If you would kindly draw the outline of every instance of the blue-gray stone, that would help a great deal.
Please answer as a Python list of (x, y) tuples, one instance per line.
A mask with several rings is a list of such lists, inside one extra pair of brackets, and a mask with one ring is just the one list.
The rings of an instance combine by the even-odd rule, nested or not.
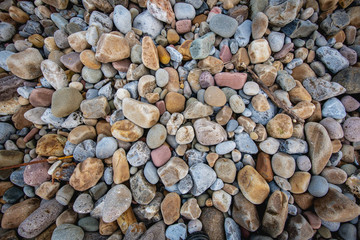
[(18, 3), (22, 10), (23, 10), (27, 13), (30, 14), (34, 14), (35, 12), (34, 13), (35, 8), (34, 4), (30, 1), (20, 1), (22, 2), (18, 2)]
[(340, 226), (340, 222), (331, 222), (323, 220), (321, 220), (321, 225), (322, 225), (327, 228), (332, 232), (335, 232), (339, 230)]
[(191, 4), (195, 9), (199, 9), (202, 5), (203, 4), (203, 0), (185, 0), (185, 2)]
[(274, 52), (279, 52), (282, 48), (284, 45), (285, 38), (285, 34), (280, 32), (272, 31), (268, 36), (268, 40), (270, 47), (273, 53)]
[(97, 11), (93, 11), (90, 16), (89, 22), (89, 26), (95, 26), (101, 31), (106, 32), (110, 32), (113, 28), (113, 20), (107, 14)]
[(211, 50), (215, 42), (215, 34), (212, 32), (210, 32), (196, 39), (191, 43), (190, 50), (191, 55), (193, 59), (203, 59), (209, 56)]
[(0, 67), (4, 69), (6, 71), (10, 71), (10, 70), (7, 65), (6, 62), (6, 61), (8, 58), (9, 57), (14, 54), (14, 52), (8, 51), (0, 51)]
[(320, 176), (312, 176), (308, 188), (309, 193), (315, 197), (322, 197), (326, 195), (329, 189), (329, 185), (327, 181), (324, 177)]
[(228, 132), (233, 132), (238, 126), (238, 122), (236, 120), (232, 119), (227, 123), (226, 130)]
[(35, 191), (34, 187), (27, 185), (25, 185), (23, 189), (25, 195), (30, 198), (35, 197)]
[(188, 162), (189, 167), (190, 167), (195, 164), (200, 163), (205, 163), (206, 161), (206, 159), (207, 153), (198, 151), (199, 150), (194, 149), (190, 149), (185, 152), (185, 155), (184, 155)]
[(108, 158), (111, 157), (118, 148), (118, 144), (115, 138), (111, 137), (104, 137), (97, 143), (96, 150), (96, 157), (102, 159)]
[(150, 150), (146, 143), (142, 141), (136, 141), (131, 147), (127, 154), (127, 159), (130, 165), (136, 167), (138, 167), (144, 165), (150, 158)]
[(357, 238), (357, 231), (356, 227), (352, 224), (348, 223), (345, 223), (341, 225), (338, 232), (340, 236), (344, 239), (349, 240), (356, 240)]
[(252, 34), (252, 21), (250, 20), (245, 20), (244, 22), (237, 27), (234, 37), (237, 42), (239, 47), (244, 47), (249, 43), (251, 34)]
[(114, 24), (118, 30), (124, 34), (132, 30), (131, 29), (132, 20), (130, 11), (125, 7), (121, 5), (116, 5), (116, 6), (114, 9), (114, 13), (113, 18)]
[(73, 154), (74, 159), (78, 162), (81, 162), (85, 160), (90, 157), (95, 157), (96, 151), (96, 144), (93, 140), (89, 139), (87, 139), (82, 142), (75, 147)]
[(163, 23), (154, 17), (148, 12), (150, 11), (143, 11), (143, 12), (136, 16), (133, 22), (133, 27), (138, 29), (142, 30), (142, 32), (148, 35), (153, 39), (160, 34), (160, 33), (163, 28)]
[(272, 193), (278, 190), (280, 190), (280, 187), (274, 182), (276, 181), (272, 181), (268, 183), (270, 188), (270, 192)]
[(53, 125), (56, 128), (61, 128), (62, 123), (65, 121), (65, 118), (62, 118), (56, 117), (52, 114), (51, 109), (52, 108), (47, 108), (41, 117), (41, 120), (46, 123), (49, 124)]
[(235, 134), (235, 139), (236, 147), (240, 152), (245, 153), (252, 154), (256, 154), (258, 153), (258, 149), (255, 143), (251, 138), (248, 133), (244, 132), (243, 132), (239, 134)]
[(173, 185), (168, 187), (165, 187), (165, 191), (166, 190), (169, 192), (175, 192), (180, 195), (181, 195), (181, 193), (178, 188), (178, 183), (177, 183)]
[(241, 238), (241, 231), (239, 226), (238, 225), (232, 218), (228, 217), (226, 217), (224, 222), (224, 226), (226, 237), (227, 240), (240, 240)]
[(252, 113), (251, 118), (255, 123), (259, 123), (263, 125), (265, 125), (274, 117), (277, 112), (277, 108), (268, 98), (268, 102), (270, 106), (270, 107), (267, 111), (261, 112), (256, 111), (253, 107), (252, 104), (249, 104), (248, 107), (251, 112)]
[(13, 135), (16, 131), (16, 130), (12, 125), (8, 123), (0, 122), (0, 143), (2, 144), (6, 142), (9, 138), (12, 133)]
[(171, 60), (177, 62), (181, 62), (183, 58), (182, 54), (179, 52), (174, 48), (170, 46), (167, 46), (166, 49), (167, 51), (170, 55)]
[(66, 156), (72, 155), (77, 145), (72, 143), (68, 141), (65, 144), (64, 149), (63, 151)]
[(317, 48), (316, 53), (317, 57), (319, 58), (332, 73), (336, 73), (348, 67), (349, 66), (349, 62), (345, 57), (340, 54), (340, 52), (335, 49), (331, 48), (327, 46)]
[(20, 168), (11, 173), (10, 177), (10, 181), (15, 185), (20, 187), (24, 187), (25, 185), (24, 179), (23, 176), (25, 168), (25, 165), (24, 167), (20, 167)]
[(28, 20), (22, 32), (23, 32), (30, 35), (37, 34), (41, 34), (42, 32), (42, 28), (40, 23), (36, 21), (30, 20)]
[(277, 82), (284, 91), (289, 91), (295, 87), (296, 85), (296, 83), (293, 77), (285, 71), (284, 70), (282, 71), (278, 71), (278, 74), (276, 78), (276, 84)]
[(15, 35), (16, 31), (15, 27), (11, 24), (6, 22), (0, 22), (0, 42), (6, 42), (10, 40)]
[(98, 90), (96, 89), (89, 89), (86, 93), (86, 98), (87, 100), (92, 99), (98, 97)]
[(192, 20), (195, 16), (196, 13), (194, 7), (190, 4), (181, 2), (174, 4), (174, 10), (175, 16), (177, 20), (185, 20), (187, 19)]
[(286, 68), (291, 70), (300, 65), (304, 62), (303, 61), (301, 58), (295, 58), (289, 62), (286, 66)]
[(106, 167), (104, 171), (104, 175), (103, 176), (104, 180), (107, 185), (111, 185), (113, 182), (113, 171), (112, 167)]
[(203, 163), (198, 163), (190, 167), (189, 171), (191, 176), (193, 180), (194, 185), (192, 189), (191, 188), (191, 192), (194, 196), (198, 196), (205, 192), (216, 180), (216, 174), (214, 170), (209, 166)]
[(107, 100), (109, 100), (113, 99), (114, 95), (112, 85), (111, 87), (111, 82), (107, 84), (99, 89), (98, 94), (98, 96), (103, 96), (107, 98)]
[(85, 218), (81, 218), (78, 222), (78, 224), (83, 230), (91, 232), (98, 231), (99, 227), (99, 221), (96, 219), (92, 217), (83, 217)]
[(71, 129), (76, 127), (82, 124), (83, 124), (83, 117), (81, 112), (79, 111), (78, 111), (70, 114), (61, 125), (62, 129), (63, 128)]
[(43, 87), (48, 88), (52, 88), (52, 85), (43, 77), (40, 78), (40, 82), (42, 86)]
[(215, 149), (216, 153), (220, 155), (224, 155), (231, 152), (231, 151), (235, 149), (236, 145), (237, 144), (233, 141), (224, 141), (226, 142), (222, 142), (218, 144), (217, 144)]
[(325, 34), (330, 36), (335, 34), (346, 27), (346, 26), (350, 24), (350, 16), (344, 11), (346, 10), (338, 10), (331, 14), (330, 14), (321, 22), (320, 27), (325, 33)]
[(3, 196), (3, 200), (7, 203), (8, 203), (12, 204), (17, 202), (18, 200), (24, 196), (24, 193), (20, 188), (16, 187), (12, 187), (5, 191), (5, 192)]
[(332, 154), (329, 160), (332, 166), (337, 166), (341, 159), (342, 159), (343, 155), (344, 154), (340, 151), (336, 153), (334, 153)]
[(212, 17), (211, 18), (209, 24), (210, 30), (224, 38), (228, 38), (232, 37), (235, 33), (237, 29), (238, 25), (238, 22), (233, 18), (229, 16), (221, 14), (217, 14)]
[(159, 180), (159, 177), (157, 173), (157, 169), (152, 162), (153, 161), (148, 161), (145, 166), (144, 169), (144, 175), (147, 181), (152, 184), (156, 184)]
[(58, 29), (65, 29), (65, 28), (68, 23), (68, 21), (58, 13), (52, 13), (51, 16), (50, 15), (52, 21), (54, 22)]
[(17, 88), (17, 90), (18, 94), (27, 99), (28, 99), (31, 93), (34, 89), (33, 87), (24, 86)]
[(177, 223), (179, 224), (175, 224), (171, 225), (167, 228), (165, 234), (167, 239), (168, 238), (170, 240), (177, 240), (186, 239), (187, 235), (186, 225), (183, 223)]
[(128, 90), (131, 96), (131, 98), (136, 99), (139, 97), (138, 92), (138, 81), (132, 81), (128, 83), (123, 86), (124, 89)]
[(329, 98), (324, 104), (322, 108), (322, 115), (324, 118), (328, 117), (336, 119), (342, 119), (346, 117), (346, 112), (345, 108), (339, 99), (335, 98)]
[(216, 191), (222, 189), (224, 186), (224, 182), (219, 178), (217, 178), (215, 182), (210, 186), (210, 188), (212, 191)]
[(229, 47), (232, 54), (236, 54), (239, 48), (237, 41), (235, 39), (231, 39), (229, 42)]
[(185, 194), (189, 192), (193, 186), (193, 181), (190, 175), (188, 173), (185, 177), (178, 182), (178, 189), (181, 194)]
[(52, 234), (51, 240), (61, 240), (66, 239), (79, 240), (83, 240), (84, 238), (84, 232), (82, 228), (78, 226), (71, 224), (70, 224), (64, 223), (66, 224), (62, 224), (55, 228), (55, 229)]
[(297, 207), (296, 206), (292, 204), (288, 204), (288, 214), (293, 215), (291, 216), (296, 216), (297, 214)]
[(282, 32), (286, 34), (286, 36), (290, 37), (291, 38), (298, 38), (307, 37), (311, 34), (316, 30), (318, 29), (318, 25), (311, 22), (312, 21), (307, 20), (303, 20), (295, 19), (295, 20), (286, 25), (282, 28), (281, 29)]
[(281, 141), (279, 151), (284, 152), (288, 154), (304, 154), (308, 152), (308, 145), (306, 141), (298, 138), (290, 138), (283, 141)]
[(346, 89), (338, 83), (336, 82), (330, 82), (323, 79), (312, 77), (313, 78), (308, 78), (303, 81), (303, 85), (305, 88), (309, 93), (314, 100), (318, 101), (322, 101), (328, 99), (332, 97), (337, 96), (346, 92)]

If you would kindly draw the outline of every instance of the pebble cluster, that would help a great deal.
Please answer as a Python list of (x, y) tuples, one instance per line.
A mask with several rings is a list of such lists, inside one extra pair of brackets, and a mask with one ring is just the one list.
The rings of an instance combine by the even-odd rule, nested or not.
[(360, 102), (360, 0), (352, 0), (59, 0), (43, 0), (27, 1), (3, 0), (0, 4), (0, 168), (36, 161), (40, 163), (0, 171), (0, 239), (73, 240), (168, 239), (172, 240), (189, 239), (233, 240), (237, 239), (268, 240), (344, 239), (355, 240), (360, 238), (360, 166)]

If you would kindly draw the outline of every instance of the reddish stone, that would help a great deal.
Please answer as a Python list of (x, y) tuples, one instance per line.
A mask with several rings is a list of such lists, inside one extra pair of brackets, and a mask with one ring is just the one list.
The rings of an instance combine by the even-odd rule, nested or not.
[(153, 162), (156, 167), (160, 167), (164, 165), (164, 164), (168, 162), (171, 157), (171, 153), (170, 149), (167, 145), (163, 144), (163, 145), (156, 149), (151, 151), (151, 157)]
[(12, 120), (16, 129), (21, 129), (27, 127), (31, 127), (33, 123), (29, 121), (24, 117), (24, 113), (33, 108), (29, 103), (28, 105), (20, 107), (20, 109), (12, 116)]
[(285, 44), (281, 50), (277, 53), (274, 55), (274, 59), (280, 59), (286, 56), (286, 54), (290, 52), (290, 50), (292, 50), (294, 46), (294, 44), (292, 43), (288, 43), (286, 44)]
[(191, 31), (191, 27), (192, 25), (191, 20), (181, 20), (176, 22), (176, 32), (180, 34), (186, 33)]
[(117, 61), (112, 63), (112, 66), (117, 70), (121, 72), (127, 72), (129, 67), (131, 63), (132, 62), (128, 59), (122, 59), (124, 60)]
[(74, 52), (70, 52), (72, 53), (69, 53), (60, 57), (60, 61), (64, 64), (64, 66), (73, 71), (78, 73), (81, 72), (83, 65), (83, 64), (80, 60), (80, 53)]
[(32, 91), (29, 98), (30, 104), (35, 107), (47, 107), (51, 105), (52, 97), (54, 90), (49, 89), (45, 88), (37, 88)]
[[(24, 181), (27, 185), (34, 186), (38, 186), (44, 182), (50, 180), (50, 175), (47, 173), (49, 168), (50, 168), (50, 164), (46, 162), (42, 162), (40, 163), (34, 164), (26, 166), (25, 170), (24, 171)], [(44, 158), (36, 158), (31, 161), (31, 162), (41, 160)]]
[(230, 61), (232, 57), (231, 51), (230, 50), (228, 46), (226, 45), (225, 45), (221, 48), (220, 55), (221, 56), (219, 56), (221, 60), (225, 63)]
[(206, 89), (207, 88), (210, 86), (214, 86), (215, 84), (214, 79), (210, 72), (206, 71), (203, 71), (200, 76), (199, 78), (199, 82), (201, 87), (202, 88)]
[(215, 76), (215, 81), (218, 86), (225, 87), (230, 87), (236, 90), (242, 89), (242, 88), (245, 83), (247, 78), (247, 74), (245, 73), (235, 73), (223, 72), (221, 73), (217, 73)]
[(307, 211), (303, 212), (303, 214), (306, 218), (313, 229), (319, 229), (321, 226), (321, 219), (314, 213), (310, 211)]
[(159, 109), (160, 113), (161, 116), (166, 110), (165, 102), (162, 100), (157, 102), (155, 103), (157, 104), (155, 104), (158, 109)]
[(31, 129), (29, 133), (24, 137), (24, 141), (25, 143), (31, 140), (39, 131), (39, 130), (38, 128), (35, 128)]
[(360, 107), (360, 103), (356, 99), (351, 96), (347, 95), (348, 96), (344, 96), (341, 100), (341, 101), (345, 108), (347, 112), (351, 112), (356, 110)]

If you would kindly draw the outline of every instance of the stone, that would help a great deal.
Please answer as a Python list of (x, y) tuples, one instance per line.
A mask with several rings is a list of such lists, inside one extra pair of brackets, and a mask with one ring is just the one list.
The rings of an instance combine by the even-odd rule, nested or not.
[(7, 229), (16, 228), (32, 213), (38, 208), (40, 207), (40, 203), (39, 199), (34, 198), (30, 198), (24, 201), (13, 205), (5, 211), (3, 217), (2, 216), (1, 226), (3, 229)]
[(60, 135), (54, 134), (47, 134), (40, 138), (36, 146), (36, 153), (42, 156), (63, 156), (64, 154), (63, 152), (66, 141), (66, 138)]
[(195, 121), (194, 126), (195, 131), (197, 140), (203, 145), (209, 146), (210, 145), (215, 145), (227, 139), (227, 135), (225, 130), (218, 124), (207, 120), (203, 118)]
[(213, 46), (215, 42), (215, 34), (211, 32), (210, 32), (194, 40), (191, 44), (190, 49), (191, 57), (194, 59), (203, 59), (209, 56), (211, 49)]
[(258, 12), (253, 18), (252, 25), (252, 35), (253, 39), (260, 39), (265, 33), (268, 26), (268, 19), (266, 15), (262, 12)]
[(272, 168), (275, 174), (281, 177), (285, 178), (289, 178), (294, 174), (296, 165), (295, 160), (294, 158), (289, 155), (285, 153), (279, 153), (281, 152), (274, 154), (271, 160), (271, 162)]
[[(212, 107), (209, 106), (198, 101), (194, 101), (187, 106), (183, 114), (184, 118), (187, 119), (195, 119), (199, 118), (206, 117), (213, 114), (213, 110)], [(181, 122), (182, 124), (182, 121)]]
[(80, 109), (83, 114), (84, 118), (104, 118), (110, 111), (110, 107), (107, 100), (105, 96), (100, 96), (95, 98), (87, 100), (83, 100), (80, 105)]
[(169, 92), (166, 96), (165, 98), (166, 110), (170, 112), (171, 113), (178, 112), (182, 112), (185, 108), (185, 97), (181, 94), (174, 92)]
[(56, 218), (60, 215), (63, 210), (63, 206), (54, 199), (48, 201), (43, 204), (28, 216), (19, 226), (17, 231), (19, 235), (25, 238), (32, 238), (37, 236), (52, 224), (55, 222)]
[(265, 180), (252, 166), (248, 165), (247, 165), (241, 169), (238, 173), (237, 180), (241, 191), (244, 195), (251, 203), (256, 204), (260, 204), (264, 202), (264, 201), (267, 197), (270, 191), (270, 190), (269, 186)]
[(227, 142), (218, 143), (220, 144), (216, 145), (216, 149), (215, 150), (217, 154), (222, 155), (229, 153), (235, 149), (236, 145), (236, 143), (232, 141), (225, 141)]
[(344, 57), (336, 50), (332, 48), (325, 46), (321, 47), (316, 50), (316, 54), (325, 65), (331, 72), (335, 74), (349, 66), (349, 61)]
[(150, 14), (160, 21), (170, 24), (175, 20), (175, 15), (172, 9), (171, 5), (168, 1), (158, 0), (149, 0), (151, 1), (147, 1), (147, 8)]
[(204, 99), (207, 104), (211, 106), (220, 107), (226, 104), (226, 97), (223, 91), (221, 91), (221, 89), (215, 86), (211, 86), (207, 88), (205, 92)]
[(347, 177), (347, 175), (345, 171), (340, 168), (339, 168), (331, 166), (329, 167), (325, 167), (323, 171), (321, 172), (321, 176), (325, 178), (328, 182), (329, 183), (334, 184), (338, 184), (338, 185), (342, 184), (346, 181)]
[(77, 240), (83, 239), (84, 237), (84, 232), (82, 228), (73, 224), (65, 223), (55, 228), (54, 232), (52, 234), (51, 239), (58, 240), (59, 240), (65, 237), (66, 238)]
[(336, 222), (346, 222), (351, 220), (360, 215), (360, 207), (355, 203), (343, 194), (330, 187), (328, 193), (323, 197), (314, 199), (314, 209), (316, 213), (321, 219), (325, 221)]
[(344, 88), (339, 84), (335, 82), (329, 82), (325, 80), (313, 78), (308, 78), (303, 81), (303, 85), (305, 88), (307, 90), (314, 100), (318, 101), (322, 101), (341, 94), (345, 93), (346, 89)]
[(168, 146), (165, 144), (162, 145), (162, 146), (152, 151), (151, 152), (151, 157), (152, 161), (156, 167), (160, 167), (166, 163), (170, 158), (171, 156), (171, 152), (169, 146)]
[(130, 187), (133, 198), (137, 203), (144, 205), (148, 204), (154, 199), (156, 191), (156, 186), (152, 184), (149, 183), (146, 179), (144, 175), (143, 170), (140, 170), (134, 175), (130, 178)]
[(144, 165), (150, 158), (150, 150), (146, 144), (142, 141), (136, 141), (131, 147), (127, 154), (127, 159), (130, 165), (137, 167)]
[(201, 210), (197, 202), (196, 198), (189, 198), (181, 207), (180, 212), (181, 216), (185, 217), (187, 219), (193, 220), (199, 218), (201, 214)]
[(118, 30), (124, 34), (129, 33), (127, 32), (131, 31), (131, 24), (132, 20), (130, 11), (125, 7), (121, 5), (117, 5), (114, 9), (114, 14), (113, 18), (114, 24)]
[(329, 187), (327, 180), (324, 177), (320, 176), (312, 176), (311, 179), (310, 183), (308, 187), (308, 192), (315, 197), (322, 197), (326, 195), (328, 191)]
[(358, 67), (349, 67), (339, 72), (333, 77), (332, 82), (333, 83), (338, 83), (346, 89), (346, 93), (349, 94), (353, 94), (360, 93), (360, 88), (358, 85), (357, 79), (359, 78), (360, 74), (360, 68)]
[(6, 22), (1, 22), (0, 27), (0, 41), (2, 42), (6, 42), (8, 41), (15, 35), (16, 31), (15, 27), (11, 24)]
[(330, 98), (323, 104), (322, 109), (322, 116), (325, 117), (331, 117), (337, 119), (341, 119), (345, 117), (346, 115), (346, 111), (340, 100), (336, 98)]
[(123, 112), (124, 116), (137, 125), (144, 128), (151, 128), (158, 121), (160, 116), (158, 108), (152, 105), (145, 103), (140, 102), (136, 100), (129, 98), (125, 98), (122, 103)]
[(269, 58), (271, 54), (271, 50), (268, 43), (265, 39), (259, 39), (251, 42), (248, 49), (249, 56), (251, 63), (255, 64), (264, 62)]
[(270, 197), (268, 201), (264, 216), (262, 221), (263, 229), (267, 233), (274, 238), (278, 237), (282, 232), (283, 232), (288, 213), (288, 198), (286, 194), (278, 190), (274, 192), (273, 192)]
[(308, 172), (302, 172), (298, 171), (300, 172), (295, 172), (293, 175), (289, 180), (291, 187), (291, 192), (297, 194), (301, 194), (305, 192), (308, 188), (310, 182), (311, 176)]
[(56, 194), (56, 200), (61, 204), (65, 206), (68, 205), (75, 191), (69, 184), (67, 184), (65, 185), (59, 189), (59, 190)]
[(234, 37), (240, 47), (245, 47), (248, 45), (252, 31), (252, 21), (250, 20), (246, 20), (243, 22), (238, 26), (236, 31)]
[(352, 142), (356, 142), (360, 140), (359, 134), (360, 130), (360, 118), (358, 117), (351, 117), (347, 119), (346, 120), (343, 125), (344, 133), (345, 138), (349, 141)]
[(272, 31), (268, 36), (268, 40), (270, 47), (273, 53), (274, 52), (279, 52), (282, 48), (284, 46), (285, 34), (280, 32)]
[(21, 52), (13, 54), (7, 58), (6, 63), (7, 66), (12, 73), (17, 76), (23, 79), (30, 80), (34, 79), (42, 75), (40, 67), (41, 62), (42, 64), (43, 58), (38, 50), (34, 48), (29, 48)]
[(345, 95), (347, 96), (342, 97), (341, 101), (344, 106), (346, 111), (349, 112), (350, 112), (354, 111), (360, 107), (360, 102), (359, 102), (354, 98), (349, 95)]
[[(211, 31), (224, 38), (228, 38), (232, 37), (235, 33), (237, 29), (238, 25), (237, 21), (233, 18), (226, 15), (221, 14), (217, 14), (210, 18), (209, 26)], [(228, 26), (226, 28), (222, 27), (224, 26)]]
[(205, 208), (204, 208), (200, 217), (200, 221), (202, 222), (204, 231), (208, 235), (210, 239), (225, 240), (224, 219), (223, 213), (215, 208), (213, 207), (207, 207)]
[(114, 137), (104, 137), (97, 143), (96, 148), (96, 157), (101, 159), (105, 159), (111, 157), (113, 154), (118, 148), (118, 144)]
[(225, 219), (225, 223), (224, 225), (226, 237), (228, 239), (237, 239), (241, 238), (241, 230), (239, 226), (237, 224), (232, 218), (228, 217), (226, 218)]
[(280, 113), (282, 114), (278, 114), (272, 119), (267, 123), (266, 128), (270, 136), (276, 138), (289, 138), (292, 136), (293, 130), (293, 126), (291, 118), (288, 115)]
[[(63, 65), (67, 68), (75, 72), (81, 72), (81, 70), (83, 66), (83, 64), (81, 60), (80, 54), (75, 52), (70, 52), (72, 53), (69, 53), (60, 57), (60, 60)], [(88, 50), (89, 51), (93, 53), (92, 51)]]
[(191, 176), (193, 180), (194, 185), (191, 191), (191, 192), (194, 196), (198, 196), (202, 194), (204, 192), (215, 182), (216, 178), (216, 174), (214, 170), (213, 170), (207, 165), (203, 163), (197, 163), (193, 165), (192, 165), (189, 170)]
[(163, 221), (160, 221), (156, 223), (149, 228), (148, 229), (140, 238), (139, 240), (153, 240), (157, 239), (161, 240), (165, 240), (165, 225)]
[(214, 169), (216, 173), (218, 178), (220, 178), (223, 182), (228, 183), (233, 183), (235, 179), (236, 175), (236, 168), (234, 162), (229, 159), (224, 158), (220, 158), (215, 162)]
[(52, 97), (52, 96), (54, 92), (53, 90), (44, 88), (37, 88), (39, 89), (34, 89), (31, 93), (29, 97), (30, 104), (35, 107), (46, 107), (51, 105)]
[[(46, 162), (41, 162), (43, 163), (39, 163), (35, 164), (26, 166), (24, 173), (24, 181), (27, 185), (34, 186), (38, 186), (44, 182), (50, 180), (50, 176), (48, 173), (49, 167), (50, 169), (50, 164)], [(41, 159), (35, 159), (31, 161), (34, 161), (39, 160)]]
[(189, 19), (192, 20), (195, 16), (195, 11), (194, 7), (190, 4), (186, 3), (178, 3), (174, 5), (174, 11), (176, 19), (179, 20)]
[(146, 139), (146, 142), (148, 146), (150, 149), (154, 149), (159, 147), (165, 142), (167, 134), (166, 128), (161, 124), (157, 124), (150, 128), (150, 129), (148, 132)]
[(292, 217), (291, 217), (287, 226), (286, 229), (289, 234), (289, 239), (297, 240), (304, 239), (309, 239), (313, 237), (315, 233), (311, 226), (301, 214), (296, 215), (298, 216)]
[(301, 6), (301, 1), (297, 0), (290, 0), (292, 1), (287, 1), (282, 3), (278, 5), (270, 5), (266, 8), (264, 13), (268, 16), (270, 25), (272, 25), (278, 27), (283, 27), (287, 24), (291, 22), (295, 19), (297, 14), (300, 10)]
[[(331, 156), (332, 152), (332, 146), (331, 141), (325, 128), (319, 123), (310, 122), (305, 125), (305, 129), (306, 139), (308, 143), (309, 147), (309, 156), (311, 160), (312, 164), (312, 174), (319, 174), (323, 170)], [(321, 151), (318, 150), (321, 149)]]
[(138, 140), (143, 135), (144, 131), (143, 129), (132, 122), (128, 120), (121, 120), (116, 122), (111, 126), (111, 130), (112, 136), (113, 136), (117, 139), (127, 142), (134, 142)]
[(169, 187), (175, 184), (186, 176), (189, 170), (189, 168), (187, 164), (182, 159), (177, 157), (172, 157), (166, 164), (159, 168), (158, 168), (157, 172), (162, 182), (165, 186), (165, 187)]
[(3, 122), (1, 122), (0, 125), (0, 143), (2, 144), (6, 142), (12, 134), (15, 134), (16, 130), (11, 124)]
[(227, 193), (223, 190), (216, 190), (218, 191), (214, 191), (212, 195), (212, 200), (214, 207), (223, 212), (227, 212), (229, 210), (231, 203), (231, 199), (232, 199), (231, 195)]
[(176, 193), (173, 192), (166, 195), (161, 204), (161, 211), (164, 221), (164, 222), (166, 225), (170, 225), (174, 223), (180, 216), (180, 207), (181, 201), (180, 196)]
[(310, 21), (311, 20), (303, 20), (295, 19), (295, 20), (285, 26), (280, 30), (286, 34), (286, 36), (287, 36), (291, 38), (296, 38), (307, 37), (312, 33), (318, 29), (318, 26)]
[(335, 119), (327, 117), (320, 121), (319, 123), (325, 127), (327, 131), (330, 138), (331, 139), (340, 139), (344, 137), (344, 132), (339, 122), (338, 123)]
[(70, 88), (65, 87), (56, 91), (52, 95), (52, 100), (51, 111), (54, 116), (59, 117), (63, 117), (67, 116), (71, 113), (79, 109), (81, 103), (83, 99), (81, 94), (80, 94), (78, 90), (75, 89), (70, 87)]
[(147, 36), (143, 38), (142, 43), (142, 61), (145, 66), (150, 69), (155, 70), (159, 69), (159, 61), (158, 52), (153, 41), (150, 37)]
[(222, 70), (224, 66), (224, 64), (222, 60), (212, 56), (209, 56), (204, 59), (203, 59), (198, 63), (198, 67), (203, 70), (207, 70), (212, 74), (220, 73)]
[(57, 90), (65, 87), (69, 84), (68, 83), (67, 77), (65, 71), (56, 63), (50, 60), (45, 60), (41, 62), (41, 70), (45, 78), (51, 85), (51, 86)]
[(242, 89), (245, 83), (247, 78), (247, 74), (243, 73), (231, 73), (223, 72), (221, 73), (217, 73), (214, 78), (217, 85), (221, 87), (230, 87), (236, 90)]
[(45, 181), (37, 188), (35, 192), (36, 194), (37, 195), (43, 199), (48, 200), (52, 199), (58, 190), (60, 186), (60, 184), (59, 182), (55, 182), (53, 183), (49, 181)]
[(96, 60), (100, 62), (105, 63), (119, 61), (126, 58), (130, 57), (130, 49), (128, 41), (123, 37), (117, 34), (110, 34), (104, 33), (106, 34), (102, 34), (97, 44), (97, 48), (95, 56)]
[(73, 206), (73, 210), (77, 213), (82, 214), (86, 214), (91, 212), (94, 207), (94, 204), (92, 199), (90, 195), (86, 193), (81, 193), (83, 194), (77, 195), (79, 196), (76, 198)]
[(126, 181), (130, 178), (129, 166), (126, 158), (126, 154), (124, 149), (122, 147), (114, 152), (112, 159), (113, 173), (113, 180), (115, 184), (120, 184)]
[(180, 128), (179, 128), (177, 132), (176, 133), (176, 142), (179, 144), (187, 144), (192, 142), (195, 136), (194, 130), (193, 127), (189, 126), (184, 126)]
[(258, 149), (255, 143), (251, 138), (249, 134), (245, 132), (241, 132), (241, 133), (235, 135), (235, 142), (238, 150), (245, 153), (252, 154), (256, 154), (258, 151)]
[(68, 138), (67, 140), (71, 143), (74, 144), (78, 144), (82, 142), (87, 139), (95, 139), (96, 135), (96, 131), (94, 127), (86, 125), (82, 125), (75, 128), (69, 133)]
[(106, 195), (105, 201), (104, 202), (104, 206), (102, 214), (102, 218), (104, 222), (109, 223), (114, 221), (118, 218), (129, 208), (131, 204), (132, 196), (130, 191), (125, 185), (121, 184), (119, 184), (110, 189)]
[[(0, 79), (1, 84), (0, 91), (1, 94), (0, 101), (6, 101), (18, 96), (18, 92), (17, 90), (19, 87), (19, 93), (21, 93), (20, 89), (28, 90), (25, 94), (28, 98), (28, 93), (32, 88), (25, 87), (21, 87), (24, 85), (25, 81), (13, 75), (11, 76), (4, 77)], [(6, 51), (1, 51), (0, 54), (0, 67), (4, 69), (4, 70), (8, 68), (1, 64), (2, 59), (1, 58), (1, 54), (4, 52), (8, 52)]]
[(96, 158), (87, 158), (87, 159), (77, 165), (71, 177), (69, 182), (70, 184), (75, 190), (80, 191), (84, 191), (96, 185), (96, 184), (101, 177), (102, 177), (104, 169), (104, 166), (101, 160)]

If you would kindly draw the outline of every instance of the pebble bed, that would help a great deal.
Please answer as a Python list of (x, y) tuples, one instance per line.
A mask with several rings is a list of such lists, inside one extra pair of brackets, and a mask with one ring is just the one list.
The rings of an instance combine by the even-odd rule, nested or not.
[(200, 239), (223, 240), (249, 239), (253, 240), (360, 239), (360, 157), (360, 62), (360, 0), (120, 0), (43, 0), (27, 1), (3, 0), (0, 4), (0, 168), (21, 164), (26, 165), (0, 171), (0, 239), (73, 240), (125, 240)]

